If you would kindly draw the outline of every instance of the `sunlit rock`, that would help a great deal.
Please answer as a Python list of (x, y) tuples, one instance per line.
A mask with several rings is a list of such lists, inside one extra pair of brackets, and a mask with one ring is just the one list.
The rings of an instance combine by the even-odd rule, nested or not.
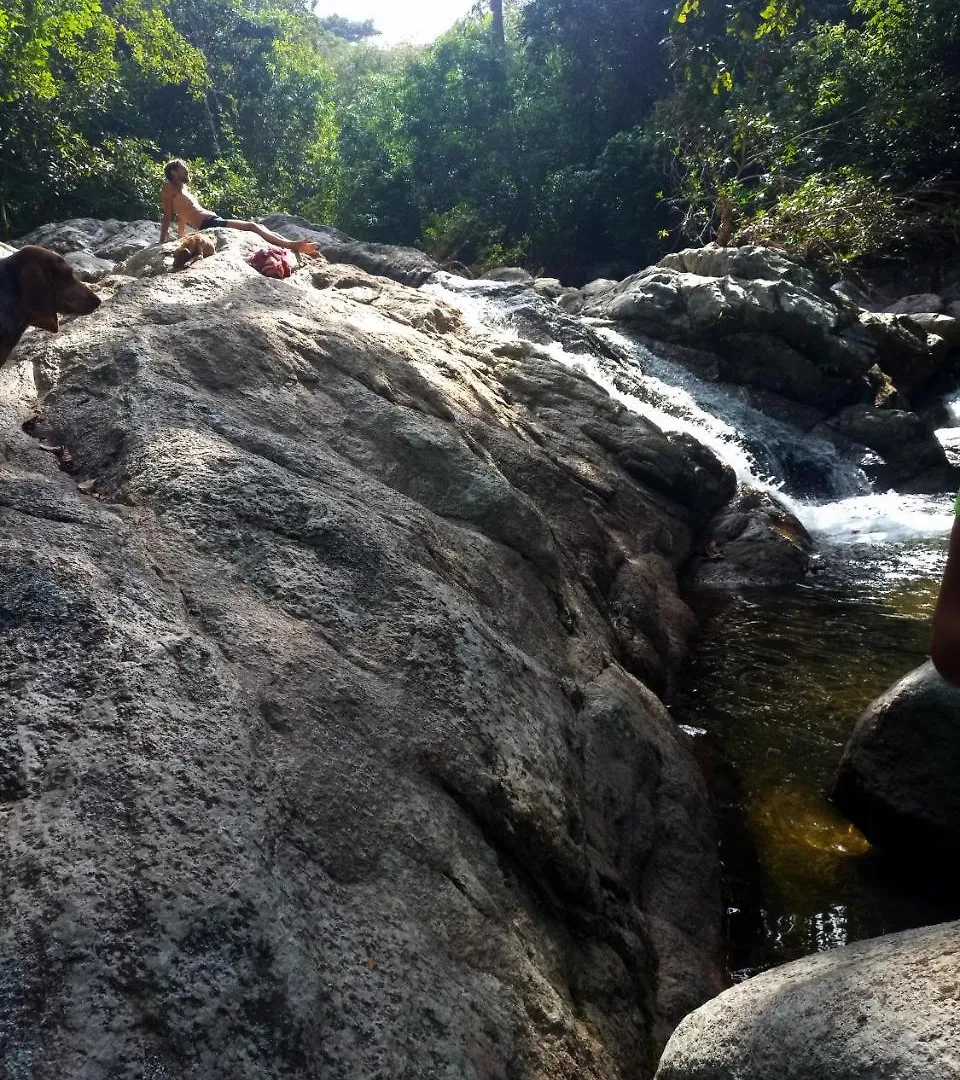
[(728, 990), (687, 1017), (671, 1037), (656, 1074), (656, 1080), (877, 1080), (944, 1080), (960, 1071), (960, 1035), (957, 988), (960, 971), (960, 923), (948, 923), (933, 927), (889, 935), (816, 954), (760, 974)]
[(307, 259), (288, 281), (267, 280), (243, 262), (252, 236), (219, 229), (216, 254), (176, 274), (168, 270), (173, 243), (135, 253), (100, 285), (103, 306), (54, 335), (27, 334), (0, 378), (1, 612), (0, 820), (4, 834), (0, 1014), (30, 1075), (215, 1077), (538, 1076), (572, 1080), (647, 1077), (672, 1026), (721, 987), (719, 868), (706, 790), (681, 734), (654, 690), (674, 679), (694, 627), (674, 579), (727, 487), (725, 467), (694, 441), (668, 437), (534, 345), (503, 347), (434, 296), (350, 265)]

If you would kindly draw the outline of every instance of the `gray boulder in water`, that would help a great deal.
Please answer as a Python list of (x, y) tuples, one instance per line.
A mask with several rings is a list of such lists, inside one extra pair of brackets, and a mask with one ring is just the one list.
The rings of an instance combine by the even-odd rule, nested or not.
[[(52, 336), (29, 332), (1, 377), (0, 698), (0, 1074), (41, 1080), (138, 1076), (244, 1080), (549, 1076), (555, 1080), (647, 1078), (672, 1026), (721, 987), (718, 864), (705, 787), (680, 733), (650, 686), (667, 685), (683, 660), (694, 622), (674, 582), (713, 506), (687, 478), (722, 471), (704, 450), (685, 474), (682, 447), (621, 408), (588, 380), (534, 355), (500, 355), (442, 302), (355, 267), (311, 262), (286, 282), (263, 278), (241, 260), (249, 238), (222, 230), (216, 255), (178, 274), (163, 273), (163, 251), (126, 263), (151, 277), (111, 276), (99, 311)], [(48, 450), (18, 429), (39, 389), (32, 429)]]
[(950, 923), (871, 939), (795, 961), (756, 976), (728, 990), (687, 1017), (671, 1037), (656, 1074), (656, 1080), (946, 1080), (960, 1075), (960, 1032), (958, 994), (960, 982), (960, 923)]
[(934, 855), (937, 859), (960, 853), (960, 691), (943, 680), (929, 660), (894, 685), (870, 705), (860, 717), (842, 756), (831, 798), (873, 844), (911, 856)]

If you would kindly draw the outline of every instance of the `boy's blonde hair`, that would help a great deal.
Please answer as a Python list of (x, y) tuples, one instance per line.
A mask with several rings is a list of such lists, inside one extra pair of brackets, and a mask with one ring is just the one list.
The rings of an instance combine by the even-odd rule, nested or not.
[(173, 181), (172, 173), (176, 170), (182, 170), (185, 175), (185, 182), (189, 182), (189, 170), (186, 162), (178, 158), (170, 160), (164, 167), (164, 175), (168, 181)]

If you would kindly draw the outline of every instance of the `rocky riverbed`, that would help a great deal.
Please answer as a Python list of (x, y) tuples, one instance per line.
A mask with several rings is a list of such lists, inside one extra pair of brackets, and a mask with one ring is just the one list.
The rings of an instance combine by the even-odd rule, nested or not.
[[(388, 1077), (651, 1077), (671, 1030), (724, 986), (717, 843), (704, 781), (668, 709), (697, 624), (678, 594), (678, 574), (713, 588), (797, 580), (807, 573), (814, 541), (769, 487), (754, 490), (688, 433), (671, 433), (625, 407), (550, 348), (599, 358), (616, 393), (626, 373), (623, 350), (596, 329), (617, 324), (801, 434), (812, 434), (876, 481), (919, 493), (955, 486), (957, 474), (934, 436), (934, 400), (956, 361), (958, 315), (944, 296), (866, 306), (777, 255), (754, 248), (682, 252), (622, 282), (595, 282), (580, 291), (510, 273), (498, 288), (515, 340), (489, 334), (421, 285), (439, 276), (422, 252), (359, 243), (334, 230), (278, 215), (266, 224), (317, 243), (328, 258), (306, 260), (289, 281), (265, 280), (243, 261), (260, 241), (232, 231), (213, 231), (217, 254), (178, 274), (153, 222), (68, 221), (24, 238), (62, 251), (105, 301), (95, 315), (69, 322), (57, 338), (30, 331), (0, 376), (0, 695), (0, 802), (4, 942), (0, 947), (0, 1061), (7, 1077)], [(931, 1034), (913, 1046), (911, 1012), (924, 1012), (929, 1033), (951, 1023), (952, 927), (788, 964), (694, 1011), (670, 1043), (659, 1076), (708, 1080), (780, 1072), (797, 1080), (948, 1076), (955, 1042)], [(888, 752), (865, 719), (859, 762)], [(912, 979), (907, 1009), (894, 991), (921, 959), (932, 977)], [(828, 475), (794, 462), (782, 475), (816, 485)], [(839, 1003), (819, 1026), (805, 1023), (827, 994)]]

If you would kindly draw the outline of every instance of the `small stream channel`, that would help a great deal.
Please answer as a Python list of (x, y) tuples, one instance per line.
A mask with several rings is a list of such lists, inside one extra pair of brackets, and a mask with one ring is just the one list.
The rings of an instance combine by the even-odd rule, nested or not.
[[(740, 482), (775, 493), (807, 527), (818, 545), (812, 572), (803, 584), (785, 588), (689, 592), (685, 598), (701, 620), (701, 635), (679, 698), (670, 704), (708, 778), (719, 824), (727, 910), (728, 967), (735, 982), (784, 961), (863, 938), (960, 917), (960, 874), (950, 866), (918, 869), (882, 856), (828, 803), (827, 794), (843, 748), (861, 711), (879, 694), (926, 658), (932, 612), (944, 564), (954, 496), (930, 497), (875, 493), (861, 470), (832, 447), (750, 407), (735, 389), (706, 381), (608, 325), (588, 328), (608, 347), (591, 351), (580, 340), (573, 351), (555, 342), (545, 345), (558, 362), (585, 372), (614, 397), (666, 430), (689, 432), (733, 466)], [(476, 322), (509, 337), (526, 337), (541, 316), (549, 320), (555, 310), (518, 287), (451, 280), (433, 290)], [(945, 445), (960, 447), (960, 400), (954, 406), (958, 428), (940, 433)]]

